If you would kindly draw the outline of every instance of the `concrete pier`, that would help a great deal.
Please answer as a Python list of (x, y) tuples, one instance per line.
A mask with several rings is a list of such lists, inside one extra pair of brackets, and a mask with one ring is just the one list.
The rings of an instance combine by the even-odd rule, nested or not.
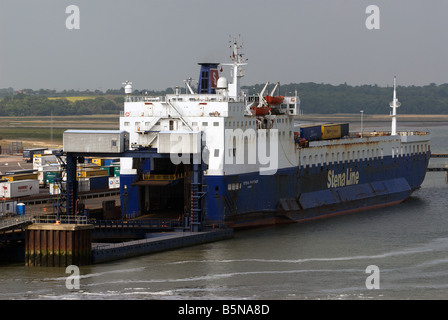
[(233, 237), (233, 229), (216, 229), (214, 230), (199, 232), (177, 232), (155, 233), (148, 234), (148, 238), (144, 239), (113, 244), (100, 244), (92, 244), (92, 263), (100, 263), (158, 252), (210, 242), (227, 239)]
[(78, 266), (91, 264), (92, 243), (91, 242), (91, 233), (93, 229), (93, 225), (87, 224), (67, 224), (37, 223), (27, 227), (25, 231), (25, 266), (31, 266), (54, 267), (65, 267), (69, 265), (76, 265)]

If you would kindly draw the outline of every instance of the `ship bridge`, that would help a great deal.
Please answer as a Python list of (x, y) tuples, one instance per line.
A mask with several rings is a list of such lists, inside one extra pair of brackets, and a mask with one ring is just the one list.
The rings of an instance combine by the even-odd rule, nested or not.
[[(300, 99), (296, 96), (273, 96), (278, 86), (278, 82), (270, 94), (266, 93), (268, 82), (262, 92), (250, 98), (248, 93), (240, 88), (240, 81), (244, 74), (242, 67), (247, 64), (240, 51), (241, 47), (234, 42), (230, 64), (223, 64), (212, 62), (201, 62), (197, 87), (194, 86), (191, 78), (184, 81), (184, 87), (176, 87), (173, 94), (168, 94), (164, 96), (134, 95), (131, 82), (125, 82), (125, 94), (124, 109), (120, 114), (120, 129), (129, 133), (129, 150), (154, 150), (165, 157), (131, 158), (121, 158), (120, 180), (123, 215), (143, 215), (158, 212), (179, 214), (183, 215), (191, 211), (191, 200), (197, 198), (197, 185), (190, 183), (197, 164), (205, 163), (204, 176), (216, 177), (253, 171), (259, 172), (259, 165), (233, 166), (226, 163), (226, 156), (236, 157), (235, 146), (240, 141), (247, 141), (247, 149), (252, 148), (260, 132), (266, 135), (276, 134), (275, 130), (281, 130), (281, 137), (293, 141), (293, 127), (294, 117), (299, 114)], [(221, 74), (224, 66), (230, 66), (230, 82)], [(213, 192), (218, 194), (227, 186), (212, 184)], [(232, 135), (228, 134), (227, 130), (232, 130)]]

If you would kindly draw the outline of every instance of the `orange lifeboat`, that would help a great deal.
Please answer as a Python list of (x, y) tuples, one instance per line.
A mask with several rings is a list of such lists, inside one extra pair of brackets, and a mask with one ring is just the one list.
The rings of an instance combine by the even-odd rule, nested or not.
[(266, 96), (265, 99), (269, 106), (270, 105), (278, 105), (282, 104), (283, 100), (284, 100), (284, 96)]
[(250, 108), (255, 111), (255, 115), (258, 116), (264, 116), (270, 112), (271, 110), (271, 108), (269, 107), (252, 107), (254, 108)]

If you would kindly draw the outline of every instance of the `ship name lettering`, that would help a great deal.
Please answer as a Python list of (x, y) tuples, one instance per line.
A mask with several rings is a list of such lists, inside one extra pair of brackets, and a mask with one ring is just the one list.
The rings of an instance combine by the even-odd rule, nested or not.
[(354, 185), (359, 183), (359, 171), (353, 171), (352, 169), (348, 169), (344, 172), (336, 174), (334, 170), (329, 170), (328, 173), (327, 187), (330, 188), (344, 187), (345, 186)]

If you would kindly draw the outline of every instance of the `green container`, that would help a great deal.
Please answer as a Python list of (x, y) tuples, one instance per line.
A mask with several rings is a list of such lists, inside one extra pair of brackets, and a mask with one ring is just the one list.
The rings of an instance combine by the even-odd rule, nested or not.
[(61, 172), (59, 171), (47, 171), (49, 172), (45, 172), (45, 179), (46, 183), (52, 183), (56, 182), (53, 180), (56, 178), (60, 178), (61, 176)]

